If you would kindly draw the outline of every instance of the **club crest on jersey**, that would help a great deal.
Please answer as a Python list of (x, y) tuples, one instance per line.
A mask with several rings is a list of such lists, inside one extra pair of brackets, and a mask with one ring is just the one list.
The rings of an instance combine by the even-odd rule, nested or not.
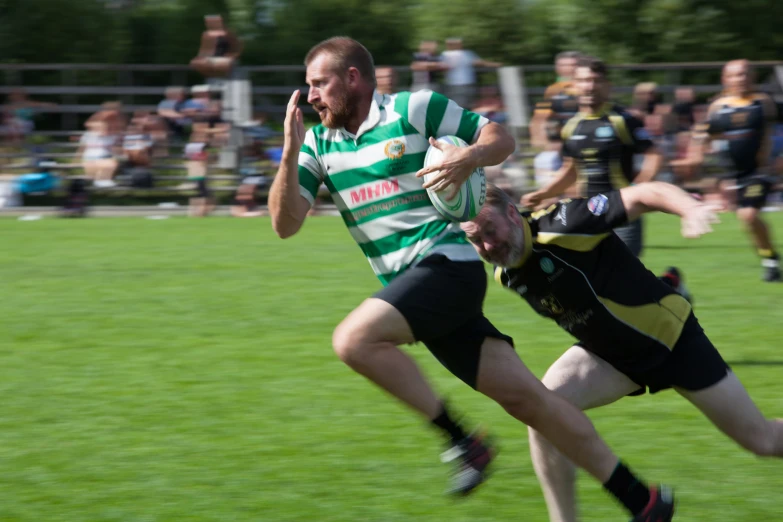
[(400, 140), (396, 139), (392, 139), (385, 145), (384, 152), (387, 158), (393, 160), (400, 159), (404, 155), (405, 149), (405, 144)]
[(587, 203), (588, 209), (593, 215), (599, 216), (605, 213), (608, 209), (608, 198), (604, 194), (600, 194), (593, 197)]
[(553, 273), (555, 268), (554, 264), (552, 260), (546, 257), (545, 257), (540, 260), (540, 268), (547, 274), (551, 274)]
[(612, 127), (608, 126), (600, 126), (595, 131), (595, 136), (598, 138), (611, 138), (614, 134)]

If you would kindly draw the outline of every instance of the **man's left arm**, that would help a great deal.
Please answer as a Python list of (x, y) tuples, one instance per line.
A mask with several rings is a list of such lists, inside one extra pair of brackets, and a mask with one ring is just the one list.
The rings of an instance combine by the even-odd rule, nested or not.
[[(444, 152), (441, 163), (419, 170), (416, 176), (421, 177), (431, 172), (440, 172), (422, 186), (439, 191), (451, 187), (449, 198), (455, 196), (460, 187), (476, 168), (496, 165), (502, 163), (515, 149), (515, 140), (504, 127), (461, 107), (453, 101), (437, 93), (428, 91), (420, 91), (410, 94), (408, 101), (407, 114), (403, 114), (415, 129), (429, 139), (429, 144)], [(437, 138), (453, 134), (468, 143), (469, 147), (459, 147), (446, 143), (438, 142)]]
[(760, 154), (763, 157), (766, 164), (770, 165), (769, 174), (783, 174), (776, 172), (776, 158), (772, 157), (774, 134), (775, 136), (775, 125), (778, 119), (778, 107), (774, 100), (769, 95), (764, 95), (762, 102), (765, 124), (762, 147)]
[(628, 134), (625, 138), (627, 141), (627, 146), (631, 147), (634, 154), (644, 154), (644, 160), (641, 168), (637, 175), (633, 179), (634, 183), (640, 183), (652, 181), (658, 173), (663, 162), (663, 158), (645, 127), (642, 121), (635, 117), (627, 115), (625, 119), (625, 123)]
[(460, 147), (438, 141), (432, 136), (429, 140), (430, 145), (444, 152), (441, 163), (423, 168), (417, 174), (417, 178), (434, 171), (439, 173), (424, 184), (423, 188), (432, 188), (437, 191), (444, 190), (451, 187), (448, 199), (455, 197), (461, 186), (477, 168), (496, 165), (506, 160), (514, 152), (515, 144), (513, 137), (499, 124), (491, 122), (481, 128), (476, 142), (467, 147)]

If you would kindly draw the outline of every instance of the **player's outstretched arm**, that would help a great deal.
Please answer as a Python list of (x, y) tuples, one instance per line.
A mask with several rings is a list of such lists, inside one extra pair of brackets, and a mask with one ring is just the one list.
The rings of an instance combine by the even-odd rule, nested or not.
[(281, 162), (269, 193), (268, 203), (273, 228), (279, 237), (286, 238), (295, 234), (301, 227), (311, 204), (301, 195), (298, 174), (298, 161), (300, 150), (304, 142), (305, 134), (302, 111), (297, 107), (300, 91), (296, 90), (289, 101), (284, 126), (284, 144)]
[(638, 218), (643, 213), (655, 211), (678, 215), (682, 218), (682, 233), (685, 238), (696, 238), (712, 231), (711, 225), (720, 222), (711, 207), (700, 202), (683, 190), (671, 184), (660, 182), (648, 182), (620, 189), (620, 194), (625, 208), (628, 221), (632, 221)]

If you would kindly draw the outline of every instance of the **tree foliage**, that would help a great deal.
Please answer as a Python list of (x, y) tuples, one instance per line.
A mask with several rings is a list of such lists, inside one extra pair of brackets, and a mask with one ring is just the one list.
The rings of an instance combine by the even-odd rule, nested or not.
[(783, 46), (783, 34), (778, 27), (783, 17), (783, 2), (761, 0), (537, 0), (301, 0), (0, 0), (0, 49), (6, 62), (187, 63), (197, 50), (205, 14), (220, 13), (247, 44), (243, 62), (253, 64), (300, 64), (308, 48), (321, 39), (340, 34), (358, 38), (372, 51), (378, 64), (408, 64), (420, 38), (443, 40), (451, 36), (462, 36), (466, 46), (481, 56), (511, 64), (548, 63), (558, 50), (577, 49), (596, 54), (611, 62), (718, 61), (739, 57), (754, 59), (780, 59)]

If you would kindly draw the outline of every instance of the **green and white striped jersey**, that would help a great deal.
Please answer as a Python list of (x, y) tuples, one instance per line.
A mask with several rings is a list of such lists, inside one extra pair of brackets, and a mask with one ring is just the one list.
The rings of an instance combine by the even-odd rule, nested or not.
[(415, 93), (403, 92), (392, 95), (375, 94), (369, 114), (354, 136), (344, 129), (331, 129), (318, 125), (307, 131), (304, 143), (300, 151), (298, 172), (301, 195), (312, 204), (321, 183), (326, 185), (351, 234), (365, 255), (378, 278), (385, 285), (426, 255), (440, 253), (455, 261), (480, 259), (457, 224), (446, 219), (432, 206), (421, 179), (414, 175), (422, 168), (429, 138), (455, 134), (470, 144), (475, 142), (482, 127), (488, 123), (487, 119), (459, 107), (456, 103), (427, 89)]

